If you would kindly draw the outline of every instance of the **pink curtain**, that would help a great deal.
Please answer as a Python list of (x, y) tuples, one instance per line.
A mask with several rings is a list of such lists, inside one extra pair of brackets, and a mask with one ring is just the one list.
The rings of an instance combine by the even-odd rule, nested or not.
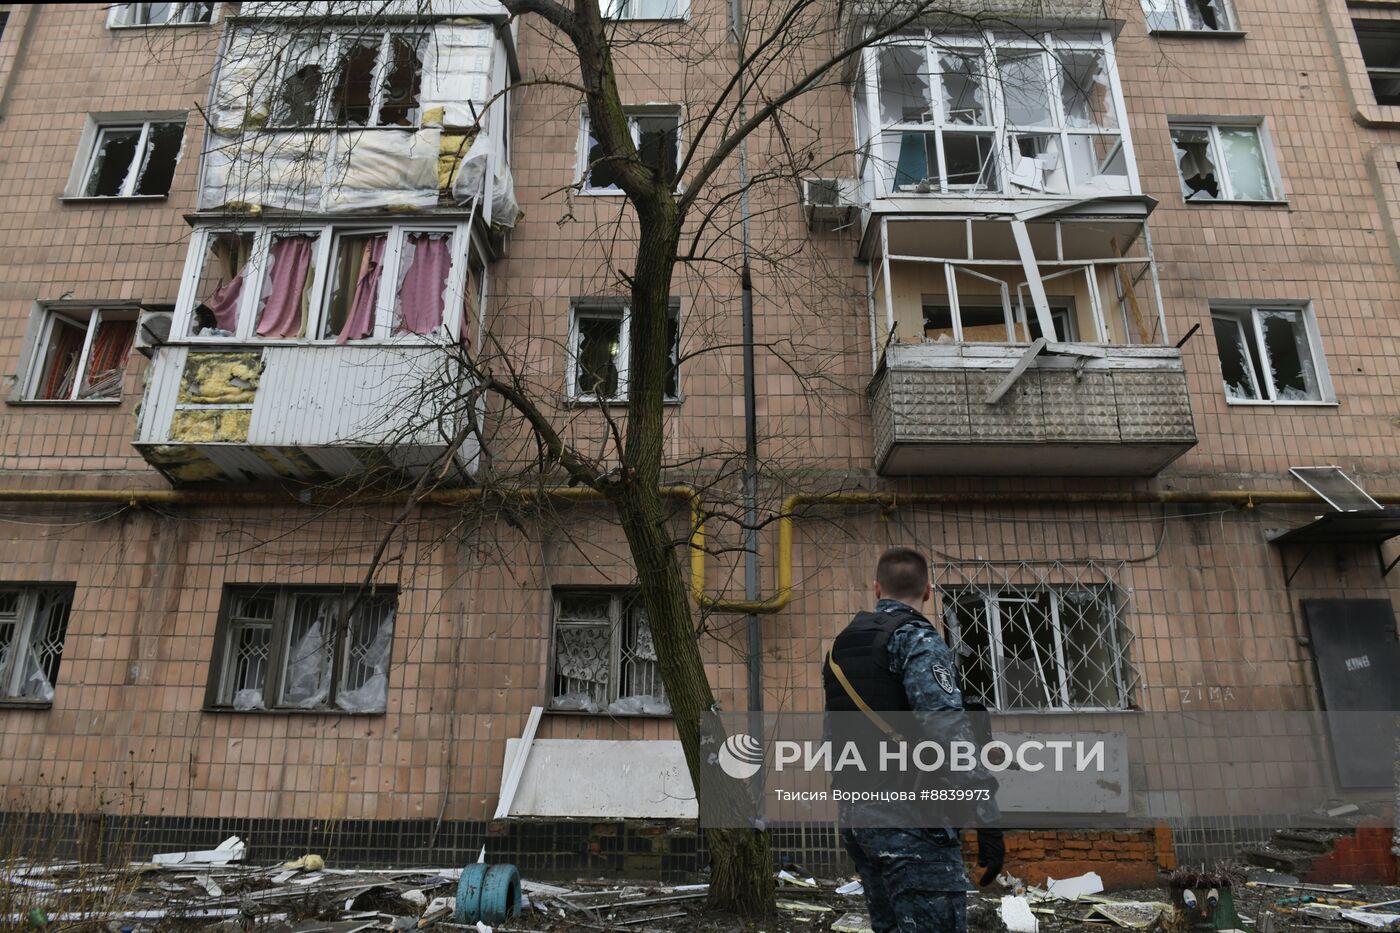
[(451, 260), (450, 251), (450, 237), (445, 235), (411, 234), (406, 238), (413, 249), (411, 263), (403, 277), (399, 292), (399, 320), (394, 333), (430, 334), (443, 323), (444, 291)]
[(217, 328), (233, 333), (237, 331), (237, 316), (239, 300), (243, 283), (243, 275), (241, 270), (235, 277), (217, 290), (204, 304), (214, 316)]
[(286, 237), (275, 242), (270, 250), (271, 267), (268, 283), (265, 287), (264, 301), (257, 325), (258, 336), (279, 338), (299, 336), (302, 330), (302, 320), (306, 285), (311, 266), (314, 237)]
[(371, 239), (359, 279), (356, 284), (351, 308), (344, 325), (336, 340), (336, 344), (343, 344), (352, 339), (361, 339), (372, 335), (374, 327), (375, 302), (382, 271), (382, 260), (387, 238), (382, 235)]

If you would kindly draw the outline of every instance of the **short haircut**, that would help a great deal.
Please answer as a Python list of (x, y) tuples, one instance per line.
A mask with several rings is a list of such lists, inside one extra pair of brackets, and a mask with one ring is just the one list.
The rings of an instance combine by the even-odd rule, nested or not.
[(918, 551), (909, 547), (895, 547), (887, 550), (879, 557), (875, 578), (881, 589), (883, 595), (898, 599), (917, 599), (922, 597), (929, 582), (929, 565), (927, 559)]

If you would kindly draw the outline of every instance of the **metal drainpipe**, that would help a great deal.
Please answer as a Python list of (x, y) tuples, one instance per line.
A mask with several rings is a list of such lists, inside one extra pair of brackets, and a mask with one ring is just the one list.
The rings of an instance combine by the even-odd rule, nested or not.
[[(759, 601), (761, 588), (758, 546), (757, 476), (758, 472), (753, 304), (753, 294), (750, 261), (750, 206), (749, 201), (747, 139), (740, 141), (738, 149), (742, 253), (741, 292), (745, 420), (745, 455), (742, 486), (744, 516), (745, 594), (748, 601)], [(746, 615), (748, 664), (748, 709), (755, 714), (763, 710), (762, 628), (758, 614), (750, 613)], [(746, 84), (743, 73), (745, 54), (742, 25), (742, 0), (731, 0), (731, 29), (736, 47), (738, 125), (742, 125), (746, 118), (745, 107)]]

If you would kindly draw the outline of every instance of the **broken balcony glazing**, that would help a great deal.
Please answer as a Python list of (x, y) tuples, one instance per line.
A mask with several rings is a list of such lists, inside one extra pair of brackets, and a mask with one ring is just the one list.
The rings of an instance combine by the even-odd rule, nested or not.
[(1031, 35), (1009, 31), (958, 35), (932, 31), (901, 35), (866, 50), (855, 92), (861, 183), (866, 200), (928, 194), (969, 198), (1049, 196), (1080, 198), (1139, 194), (1109, 33)]
[(1027, 221), (968, 217), (880, 216), (874, 222), (871, 291), (877, 371), (870, 390), (875, 407), (877, 468), (889, 475), (939, 473), (1152, 475), (1196, 442), (1180, 352), (1169, 344), (1145, 220), (1140, 217), (1068, 216)]

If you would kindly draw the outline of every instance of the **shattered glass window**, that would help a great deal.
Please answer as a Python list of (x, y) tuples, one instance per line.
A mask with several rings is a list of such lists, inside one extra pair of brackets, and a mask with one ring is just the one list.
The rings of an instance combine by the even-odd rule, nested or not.
[(318, 122), (323, 80), (322, 66), (316, 62), (293, 63), (283, 79), (274, 110), (273, 123), (279, 126), (309, 126)]
[(72, 587), (43, 586), (0, 589), (0, 698), (34, 701), (52, 703), (62, 655), (73, 597)]
[(878, 50), (878, 69), (880, 116), (883, 125), (903, 123), (925, 123), (934, 121), (933, 105), (931, 96), (927, 54), (923, 46), (888, 46)]
[(1112, 97), (1109, 74), (1105, 55), (1097, 50), (1068, 50), (1059, 53), (1058, 59), (1060, 68), (1062, 101), (1067, 127), (1074, 128), (1116, 129), (1118, 125), (1116, 110)]
[(242, 712), (278, 708), (377, 714), (386, 708), (396, 597), (385, 593), (359, 594), (354, 590), (312, 591), (294, 588), (231, 588), (225, 595), (226, 607), (219, 665), (211, 668), (209, 703)]
[(374, 111), (373, 91), (374, 87), (374, 75), (381, 42), (377, 39), (348, 41), (342, 48), (340, 59), (336, 66), (333, 89), (331, 94), (332, 122), (340, 126), (364, 126), (370, 124)]
[(986, 83), (981, 57), (944, 51), (938, 55), (943, 93), (943, 119), (945, 123), (981, 126), (991, 125), (987, 103)]
[(1024, 128), (1031, 127), (1053, 126), (1055, 122), (1051, 109), (1043, 53), (1038, 50), (1007, 49), (997, 51), (997, 61), (1007, 125)]
[(1377, 105), (1400, 105), (1400, 22), (1380, 20), (1355, 20), (1353, 23), (1362, 57), (1365, 63)]
[(1210, 132), (1205, 128), (1173, 127), (1171, 132), (1182, 186), (1184, 200), (1216, 200), (1222, 196), (1215, 160), (1212, 151)]
[(140, 125), (102, 127), (98, 131), (81, 193), (83, 197), (163, 196), (169, 193), (180, 151), (184, 132), (184, 123), (149, 123)]
[(964, 587), (941, 589), (943, 621), (955, 656), (965, 699), (980, 702), (990, 709), (1019, 710), (1123, 708), (1127, 702), (1125, 658), (1119, 630), (1120, 611), (1111, 586), (1038, 585), (984, 588)]
[(1149, 31), (1216, 31), (1232, 29), (1230, 14), (1225, 0), (1141, 0)]
[(232, 231), (210, 231), (205, 238), (205, 252), (196, 289), (195, 306), (190, 323), (190, 336), (209, 337), (234, 337), (238, 331), (240, 302), (244, 280), (244, 273), (253, 249), (254, 239), (252, 233)]
[(389, 39), (389, 64), (382, 91), (378, 125), (416, 126), (418, 122), (422, 75), (422, 52), (425, 41), (418, 37), (405, 35), (391, 35)]
[(622, 332), (622, 319), (620, 314), (594, 314), (578, 314), (576, 325), (575, 373), (573, 392), (574, 396), (608, 399), (618, 397), (620, 385), (620, 356)]
[(679, 150), (679, 118), (675, 115), (639, 115), (633, 119), (639, 157), (641, 161), (652, 168), (663, 183), (673, 183), (676, 178)]
[(1258, 127), (1249, 126), (1223, 127), (1218, 128), (1223, 159), (1226, 169), (1233, 199), (1238, 200), (1271, 200), (1274, 196), (1269, 167), (1264, 156)]
[(670, 715), (670, 708), (659, 672), (657, 651), (645, 610), (634, 591), (595, 593), (566, 591), (556, 594), (553, 648), (553, 683), (550, 709), (620, 715)]
[(1244, 311), (1212, 314), (1226, 398), (1242, 401), (1305, 402), (1324, 400), (1312, 341), (1304, 311), (1285, 308), (1255, 308)]

